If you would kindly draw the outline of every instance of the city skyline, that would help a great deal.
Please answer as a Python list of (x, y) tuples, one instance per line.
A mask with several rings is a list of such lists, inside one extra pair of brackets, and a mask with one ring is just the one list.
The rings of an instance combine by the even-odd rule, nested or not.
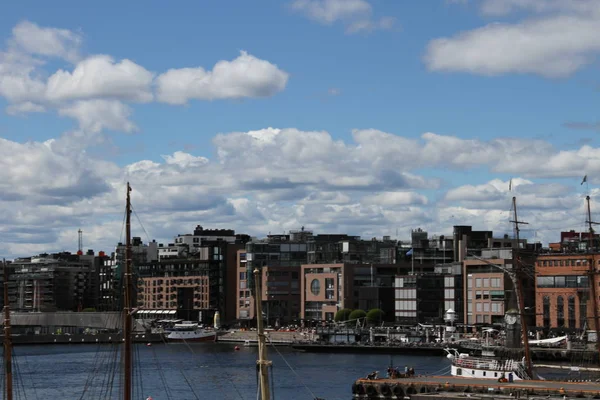
[(210, 228), (225, 228), (260, 237), (305, 228), (318, 233), (345, 233), (366, 238), (387, 236), (408, 240), (411, 229), (422, 228), (432, 234), (451, 234), (453, 225), (470, 225), (479, 230), (493, 230), (496, 237), (511, 232), (511, 198), (516, 195), (520, 220), (527, 221), (521, 237), (546, 243), (560, 240), (560, 231), (587, 231), (585, 195), (592, 196), (592, 220), (598, 220), (600, 153), (598, 112), (600, 33), (600, 4), (593, 0), (439, 0), (428, 4), (371, 0), (311, 0), (269, 1), (256, 4), (233, 0), (225, 3), (171, 7), (150, 4), (143, 8), (111, 1), (93, 5), (60, 1), (49, 6), (28, 1), (7, 5), (0, 16), (0, 205), (0, 257), (13, 258), (46, 252), (77, 251), (78, 229), (83, 230), (83, 247), (109, 251), (122, 239), (126, 181), (132, 184), (133, 235), (168, 243), (176, 234), (191, 233), (197, 224)]

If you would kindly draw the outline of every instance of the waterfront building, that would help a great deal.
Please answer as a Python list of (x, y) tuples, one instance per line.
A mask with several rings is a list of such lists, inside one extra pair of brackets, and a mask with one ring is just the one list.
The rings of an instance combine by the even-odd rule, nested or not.
[[(548, 329), (559, 329), (563, 331), (586, 329), (594, 329), (594, 311), (591, 299), (590, 288), (592, 283), (596, 288), (600, 287), (598, 276), (594, 274), (595, 282), (589, 283), (589, 277), (590, 269), (594, 270), (596, 266), (600, 265), (600, 253), (586, 253), (581, 251), (572, 253), (556, 253), (540, 254), (535, 262), (536, 284), (536, 326)], [(572, 242), (562, 249), (579, 248), (576, 243)]]
[[(394, 276), (398, 271), (398, 264), (332, 263), (330, 264), (306, 264), (301, 266), (300, 282), (301, 306), (300, 317), (305, 320), (316, 321), (331, 321), (338, 310), (346, 308), (353, 309), (362, 309), (361, 305), (378, 307), (380, 300), (392, 299), (385, 290), (393, 287)], [(385, 304), (384, 308), (390, 311), (390, 306)], [(394, 314), (392, 309), (386, 318)], [(366, 290), (361, 290), (364, 288), (373, 288)]]
[[(254, 239), (246, 244), (246, 252), (238, 252), (237, 275), (237, 314), (239, 322), (243, 325), (254, 325), (253, 298), (257, 297), (263, 302), (262, 307), (267, 325), (281, 325), (290, 323), (298, 320), (300, 299), (299, 288), (299, 279), (300, 265), (306, 263), (307, 255), (307, 241), (312, 238), (313, 232), (302, 229), (298, 231), (291, 231), (287, 234), (277, 235), (268, 235), (266, 239)], [(261, 272), (263, 281), (262, 293), (258, 294), (254, 293), (254, 278), (253, 271), (258, 268)]]
[(12, 311), (33, 311), (37, 312), (52, 311), (73, 311), (96, 308), (98, 307), (98, 293), (99, 272), (104, 254), (96, 256), (91, 249), (85, 254), (72, 254), (68, 252), (49, 254), (23, 258), (18, 258), (8, 265), (9, 273), (9, 299)]
[(355, 299), (353, 284), (355, 268), (358, 264), (338, 263), (334, 264), (312, 264), (302, 265), (301, 270), (301, 317), (303, 320), (316, 321), (332, 321), (337, 311), (341, 309), (348, 308), (353, 309), (358, 307), (358, 299)]
[(149, 262), (133, 265), (137, 275), (137, 305), (147, 310), (161, 309), (166, 310), (176, 310), (179, 318), (198, 320), (204, 323), (211, 323), (214, 313), (219, 311), (222, 323), (228, 325), (236, 319), (236, 292), (237, 252), (245, 246), (245, 242), (250, 238), (246, 235), (236, 235), (233, 230), (207, 230), (198, 225), (193, 235), (178, 235), (175, 239), (175, 243), (166, 247), (185, 248), (185, 251), (178, 251), (176, 257), (171, 256)]
[[(394, 291), (394, 314), (396, 322), (407, 325), (426, 324), (434, 324), (443, 325), (445, 312), (449, 310), (462, 309), (463, 301), (462, 283), (463, 284), (461, 263), (437, 264), (432, 272), (399, 275), (395, 276)], [(455, 323), (462, 323), (462, 316), (457, 315)]]
[[(480, 250), (480, 256), (469, 255), (463, 260), (464, 292), (465, 306), (463, 310), (464, 320), (468, 325), (502, 325), (504, 320), (504, 312), (512, 308), (518, 308), (513, 282), (507, 273), (514, 269), (512, 248), (505, 248), (495, 249), (489, 248)], [(522, 250), (519, 251), (520, 267), (522, 271), (529, 271), (520, 275), (525, 307), (533, 311), (535, 303), (533, 271), (533, 253), (525, 251), (526, 241), (520, 241)], [(530, 325), (533, 321), (533, 312), (527, 315)]]

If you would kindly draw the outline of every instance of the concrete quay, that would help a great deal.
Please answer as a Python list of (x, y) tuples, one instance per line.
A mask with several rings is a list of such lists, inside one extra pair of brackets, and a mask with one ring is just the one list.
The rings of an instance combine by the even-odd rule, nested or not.
[(408, 378), (386, 379), (359, 379), (351, 386), (354, 399), (402, 399), (407, 397), (413, 400), (418, 400), (424, 398), (448, 399), (461, 397), (486, 398), (514, 398), (538, 396), (545, 398), (551, 398), (562, 399), (570, 397), (583, 398), (600, 398), (600, 384), (596, 382), (576, 382), (525, 380), (513, 382), (501, 383), (492, 379), (488, 380), (448, 376), (414, 376)]

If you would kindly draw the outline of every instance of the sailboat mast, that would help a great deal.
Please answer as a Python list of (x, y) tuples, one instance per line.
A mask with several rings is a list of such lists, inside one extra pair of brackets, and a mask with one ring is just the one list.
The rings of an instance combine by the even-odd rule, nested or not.
[(516, 298), (518, 305), (520, 318), (522, 339), (524, 348), (525, 364), (526, 371), (529, 376), (533, 378), (531, 356), (529, 345), (528, 330), (527, 319), (525, 313), (525, 307), (522, 289), (521, 270), (522, 267), (518, 256), (520, 241), (519, 233), (520, 231), (519, 224), (525, 224), (527, 223), (518, 220), (516, 197), (512, 198), (514, 218), (513, 222), (515, 226), (515, 236), (516, 244), (513, 249), (513, 272), (512, 274), (514, 278), (513, 283), (515, 287)]
[(599, 316), (597, 302), (595, 273), (594, 258), (592, 253), (592, 249), (594, 230), (592, 226), (594, 223), (591, 218), (590, 195), (586, 196), (587, 206), (587, 222), (589, 226), (588, 249), (589, 254), (588, 267), (588, 279), (590, 290), (590, 297), (592, 301), (593, 315), (594, 323), (593, 328), (596, 332), (596, 345), (599, 356), (599, 363), (600, 361), (600, 349), (599, 320)]
[(3, 285), (4, 291), (3, 295), (4, 301), (4, 350), (5, 374), (6, 400), (13, 400), (12, 373), (12, 351), (11, 334), (10, 309), (8, 291), (8, 281), (9, 277), (7, 265), (5, 260), (3, 260), (3, 266), (4, 280)]
[(271, 400), (270, 393), (268, 372), (268, 368), (271, 364), (271, 362), (267, 360), (266, 345), (262, 315), (262, 307), (261, 300), (262, 296), (261, 289), (261, 279), (260, 275), (261, 273), (257, 268), (252, 272), (254, 273), (255, 289), (256, 314), (259, 352), (259, 358), (257, 362), (260, 378), (259, 376), (261, 400)]
[(131, 301), (131, 267), (132, 259), (131, 236), (131, 201), (130, 196), (131, 188), (128, 181), (127, 185), (126, 220), (126, 241), (124, 279), (123, 278), (124, 292), (124, 305), (123, 316), (124, 320), (123, 324), (124, 352), (124, 391), (123, 400), (132, 400), (132, 340)]

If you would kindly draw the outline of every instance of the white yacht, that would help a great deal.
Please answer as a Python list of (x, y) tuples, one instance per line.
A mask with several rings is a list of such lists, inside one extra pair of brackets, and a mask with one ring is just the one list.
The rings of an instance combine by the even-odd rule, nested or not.
[(212, 330), (205, 329), (201, 327), (197, 323), (189, 321), (182, 321), (184, 322), (175, 324), (167, 336), (168, 341), (188, 341), (193, 342), (210, 341), (214, 341), (216, 336), (216, 331), (211, 329)]
[(465, 353), (460, 353), (455, 349), (445, 349), (447, 356), (451, 361), (451, 376), (471, 378), (499, 380), (504, 378), (508, 381), (526, 380), (531, 379), (526, 372), (525, 366), (524, 362), (512, 360), (513, 359), (502, 360), (486, 357), (475, 357)]

